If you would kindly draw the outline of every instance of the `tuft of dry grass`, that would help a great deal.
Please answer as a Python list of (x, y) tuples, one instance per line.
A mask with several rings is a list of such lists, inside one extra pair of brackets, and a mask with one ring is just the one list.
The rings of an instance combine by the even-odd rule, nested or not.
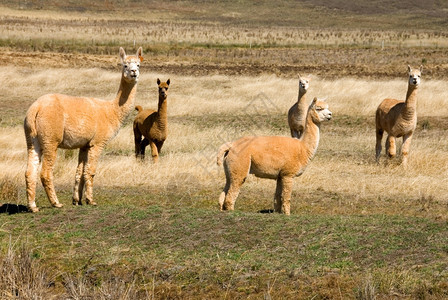
[(0, 257), (0, 298), (5, 299), (22, 299), (26, 300), (37, 299), (53, 299), (57, 298), (52, 293), (51, 288), (54, 284), (54, 279), (48, 270), (45, 270), (43, 266), (37, 263), (35, 259), (31, 255), (30, 250), (23, 246), (16, 250), (11, 243), (6, 255)]

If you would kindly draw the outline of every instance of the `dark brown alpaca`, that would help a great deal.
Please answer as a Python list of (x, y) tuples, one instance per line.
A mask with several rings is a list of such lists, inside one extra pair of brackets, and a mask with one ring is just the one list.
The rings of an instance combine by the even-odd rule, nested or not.
[(137, 158), (140, 157), (144, 160), (145, 154), (145, 148), (150, 144), (153, 161), (157, 163), (158, 159), (159, 153), (167, 136), (167, 92), (170, 82), (170, 78), (165, 82), (161, 82), (160, 79), (157, 79), (159, 98), (158, 107), (157, 111), (150, 109), (144, 109), (140, 106), (136, 106), (135, 109), (139, 112), (135, 118), (133, 125), (135, 148), (135, 154)]

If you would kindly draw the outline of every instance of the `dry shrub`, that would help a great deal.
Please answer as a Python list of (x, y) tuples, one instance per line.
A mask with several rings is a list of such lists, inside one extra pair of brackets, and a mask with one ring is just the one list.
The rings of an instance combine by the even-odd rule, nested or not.
[(356, 298), (362, 300), (373, 300), (377, 299), (377, 287), (374, 281), (373, 280), (371, 275), (368, 275), (366, 278), (361, 281), (360, 286), (357, 291), (356, 294)]
[[(89, 277), (89, 274), (85, 273), (77, 277), (67, 276), (65, 284), (67, 295), (69, 298), (74, 300), (81, 299), (118, 300), (138, 299), (142, 299), (142, 296), (138, 292), (134, 281), (129, 282), (122, 278), (109, 275), (109, 278), (103, 279), (102, 283), (98, 284)], [(148, 299), (150, 297), (143, 297)]]
[(5, 203), (17, 203), (18, 199), (19, 191), (19, 185), (16, 181), (9, 178), (1, 178), (0, 181), (0, 204)]
[(87, 271), (76, 277), (69, 274), (65, 276), (65, 290), (56, 288), (56, 280), (57, 274), (51, 270), (45, 269), (38, 259), (33, 258), (32, 252), (27, 246), (23, 245), (17, 250), (10, 246), (6, 254), (0, 258), (0, 299), (42, 300), (53, 299), (93, 299), (108, 300), (117, 299), (121, 300), (134, 299), (149, 299), (150, 292), (145, 289), (139, 291), (136, 287), (133, 273), (116, 276), (112, 274), (101, 274), (101, 278), (92, 277), (92, 272)]
[(55, 299), (52, 295), (52, 286), (54, 286), (53, 278), (49, 274), (36, 260), (32, 258), (30, 251), (26, 246), (22, 246), (19, 250), (14, 251), (10, 246), (6, 255), (0, 259), (0, 299)]
[(447, 299), (448, 293), (446, 282), (441, 281), (438, 285), (421, 279), (416, 273), (411, 270), (396, 271), (384, 270), (380, 271), (368, 274), (361, 279), (356, 290), (356, 298), (365, 300), (382, 299), (389, 299), (389, 297), (411, 299)]

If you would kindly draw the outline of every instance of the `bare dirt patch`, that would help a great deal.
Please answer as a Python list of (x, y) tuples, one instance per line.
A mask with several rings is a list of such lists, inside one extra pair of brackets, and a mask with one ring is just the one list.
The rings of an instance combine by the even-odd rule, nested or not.
[[(235, 49), (223, 51), (211, 49), (189, 49), (173, 51), (169, 51), (163, 54), (152, 54), (150, 48), (146, 51), (143, 69), (171, 74), (188, 75), (208, 75), (212, 74), (233, 75), (246, 75), (275, 74), (279, 76), (294, 77), (299, 73), (307, 73), (326, 78), (355, 77), (403, 77), (406, 64), (416, 65), (423, 64), (425, 78), (446, 78), (448, 74), (448, 59), (443, 49), (388, 49), (383, 51), (376, 49), (288, 49), (284, 48), (274, 49)], [(119, 62), (116, 55), (87, 54), (82, 53), (27, 52), (5, 51), (0, 51), (0, 65), (16, 65), (29, 67), (66, 68), (90, 68), (117, 69)]]

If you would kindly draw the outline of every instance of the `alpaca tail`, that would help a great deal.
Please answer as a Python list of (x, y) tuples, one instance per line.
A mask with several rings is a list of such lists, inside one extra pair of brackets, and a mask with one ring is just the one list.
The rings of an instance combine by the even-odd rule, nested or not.
[(39, 106), (37, 105), (32, 105), (28, 110), (24, 122), (24, 127), (26, 135), (34, 139), (37, 135), (36, 122), (36, 117), (39, 111)]
[(232, 143), (231, 142), (227, 142), (220, 146), (219, 151), (218, 149), (217, 160), (217, 165), (220, 166), (221, 166), (223, 162), (223, 158), (226, 157), (232, 145)]
[(143, 110), (142, 106), (138, 105), (136, 107), (135, 105), (135, 110), (138, 110), (136, 111), (141, 112)]

